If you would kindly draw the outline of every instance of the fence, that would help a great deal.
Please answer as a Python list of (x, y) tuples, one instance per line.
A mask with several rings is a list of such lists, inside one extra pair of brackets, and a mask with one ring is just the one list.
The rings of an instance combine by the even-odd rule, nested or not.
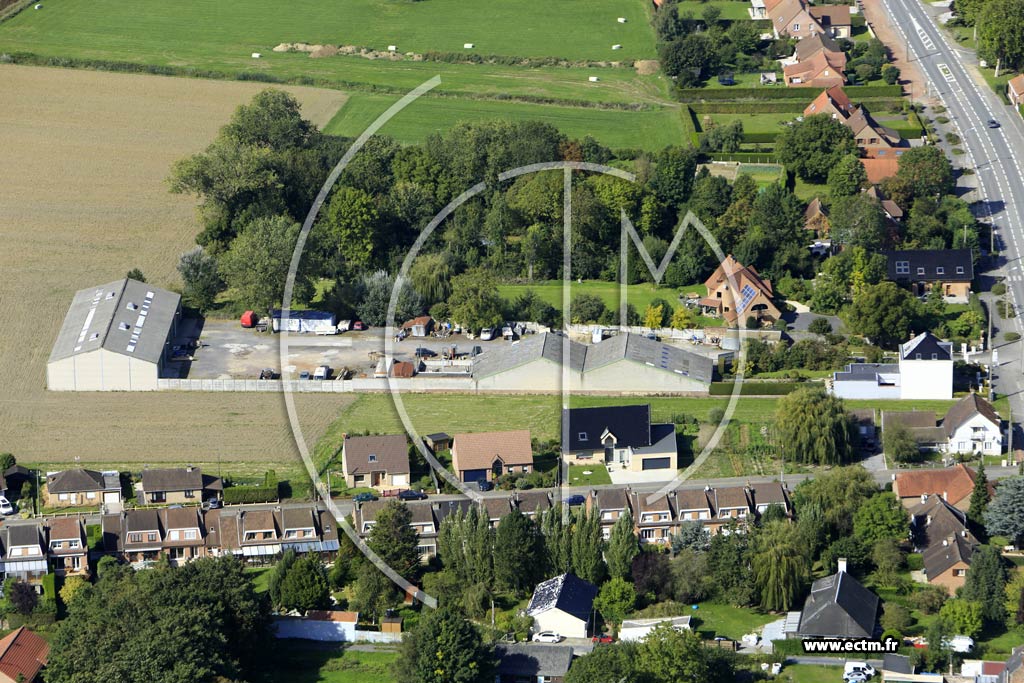
[(273, 626), (276, 638), (294, 638), (327, 642), (358, 642), (381, 643), (399, 643), (402, 639), (401, 633), (362, 630), (357, 628), (355, 623), (294, 617), (279, 617), (274, 620)]
[[(257, 392), (280, 393), (286, 390), (296, 393), (326, 393), (383, 392), (390, 391), (388, 381), (384, 379), (363, 378), (350, 380), (265, 380), (243, 379), (173, 379), (168, 378), (158, 380), (158, 390), (167, 391), (240, 392)], [(403, 392), (470, 391), (475, 387), (469, 377), (433, 377), (421, 376), (413, 379), (392, 377), (390, 387), (394, 387)]]

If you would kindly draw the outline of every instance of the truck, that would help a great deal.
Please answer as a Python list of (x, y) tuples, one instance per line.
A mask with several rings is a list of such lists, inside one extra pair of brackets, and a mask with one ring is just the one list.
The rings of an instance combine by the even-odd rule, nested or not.
[(274, 332), (280, 332), (285, 329), (289, 332), (323, 334), (337, 334), (338, 330), (335, 315), (329, 312), (310, 309), (306, 310), (290, 310), (286, 320), (281, 309), (273, 309), (271, 313), (272, 328)]
[(331, 376), (332, 371), (330, 367), (326, 365), (321, 365), (316, 368), (313, 375), (313, 380), (329, 380)]

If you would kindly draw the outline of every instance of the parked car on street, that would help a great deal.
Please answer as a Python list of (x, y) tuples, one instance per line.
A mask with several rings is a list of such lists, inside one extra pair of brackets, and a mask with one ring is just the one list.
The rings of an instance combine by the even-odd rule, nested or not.
[(480, 337), (481, 341), (491, 341), (494, 337), (494, 328), (485, 328), (480, 332)]
[(219, 509), (223, 507), (223, 502), (218, 498), (214, 497), (207, 500), (204, 507), (209, 510)]
[(414, 500), (426, 500), (428, 497), (426, 493), (421, 490), (417, 491), (409, 490), (403, 490), (398, 494), (398, 498), (403, 501)]
[(558, 633), (551, 631), (543, 631), (533, 635), (532, 640), (533, 642), (544, 643), (558, 643), (563, 639)]
[(480, 491), (491, 491), (494, 487), (494, 485), (491, 481), (481, 480), (477, 482)]
[(6, 497), (0, 496), (0, 514), (5, 516), (13, 514), (15, 510), (14, 507)]
[(565, 500), (565, 504), (569, 506), (574, 506), (583, 505), (585, 502), (585, 497), (580, 494), (573, 494), (575, 495), (568, 496)]
[(361, 321), (354, 321), (351, 325), (351, 329), (357, 331), (362, 331), (367, 329), (366, 324)]
[(610, 635), (601, 633), (592, 637), (592, 643), (612, 643), (614, 639)]
[(357, 494), (353, 498), (354, 502), (360, 503), (365, 502), (369, 502), (378, 500), (377, 496), (370, 492), (362, 492)]

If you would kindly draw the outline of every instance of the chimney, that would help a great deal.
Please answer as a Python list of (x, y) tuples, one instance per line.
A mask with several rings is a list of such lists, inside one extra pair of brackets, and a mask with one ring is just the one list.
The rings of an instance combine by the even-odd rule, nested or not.
[(942, 496), (943, 500), (948, 502), (948, 492), (944, 490)]
[(838, 558), (837, 563), (838, 566), (837, 573), (843, 573), (847, 572), (847, 559), (844, 557)]
[(964, 530), (961, 530), (961, 537), (966, 538), (967, 534), (967, 530), (966, 529), (962, 529)]
[(927, 515), (926, 520), (926, 526), (931, 524), (932, 519), (931, 515)]
[(186, 468), (186, 472), (191, 473), (194, 469), (194, 467), (190, 465), (189, 464)]
[(920, 502), (923, 504), (927, 502), (928, 495), (923, 493), (922, 493), (920, 497)]
[(944, 539), (942, 543), (943, 547), (947, 547), (949, 544), (949, 543), (948, 539)]

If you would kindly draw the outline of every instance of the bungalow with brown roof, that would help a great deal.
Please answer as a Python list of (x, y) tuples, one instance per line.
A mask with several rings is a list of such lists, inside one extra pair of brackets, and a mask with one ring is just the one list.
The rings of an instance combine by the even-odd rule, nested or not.
[(47, 506), (53, 508), (79, 506), (98, 506), (105, 503), (118, 505), (121, 501), (121, 489), (119, 473), (115, 471), (96, 471), (78, 468), (54, 472), (48, 472), (46, 476), (46, 489), (44, 493)]
[(384, 491), (408, 488), (410, 481), (409, 444), (405, 435), (348, 436), (344, 438), (342, 455), (345, 480), (348, 487), (369, 487)]
[(461, 482), (491, 481), (505, 474), (520, 473), (529, 473), (533, 471), (533, 455), (530, 430), (512, 430), (506, 431), (456, 434), (452, 444), (452, 468)]
[[(735, 325), (742, 318), (744, 322), (748, 316), (760, 321), (774, 322), (782, 314), (773, 302), (774, 292), (770, 281), (762, 278), (754, 267), (741, 265), (732, 255), (728, 255), (711, 276), (706, 280), (707, 296), (698, 302), (703, 314), (724, 319), (730, 325)], [(731, 291), (730, 274), (737, 290)]]
[(203, 474), (200, 467), (188, 466), (183, 468), (147, 469), (142, 472), (141, 490), (145, 503), (153, 504), (174, 503), (198, 503), (211, 498), (220, 498), (223, 491), (223, 484), (220, 478)]
[(82, 575), (89, 575), (89, 569), (87, 540), (82, 520), (77, 517), (63, 517), (50, 519), (47, 523), (48, 539), (48, 554), (55, 573), (59, 576)]
[(899, 155), (889, 156), (870, 158), (861, 158), (860, 160), (865, 169), (868, 182), (873, 185), (878, 184), (887, 178), (896, 176), (899, 168)]
[(40, 672), (48, 663), (49, 645), (44, 639), (24, 626), (20, 626), (0, 640), (0, 683), (38, 683), (41, 679)]
[(942, 586), (952, 595), (965, 583), (967, 570), (969, 569), (977, 543), (973, 537), (968, 537), (969, 532), (965, 531), (961, 534), (954, 534), (931, 546), (922, 553), (923, 569), (929, 584)]
[(1024, 73), (1009, 80), (1007, 87), (1007, 96), (1011, 104), (1019, 108), (1022, 105), (1024, 105)]
[(954, 507), (962, 511), (967, 512), (976, 475), (975, 471), (962, 463), (949, 468), (926, 470), (916, 470), (898, 473), (893, 482), (893, 492), (908, 510), (914, 508), (930, 495), (939, 495)]

